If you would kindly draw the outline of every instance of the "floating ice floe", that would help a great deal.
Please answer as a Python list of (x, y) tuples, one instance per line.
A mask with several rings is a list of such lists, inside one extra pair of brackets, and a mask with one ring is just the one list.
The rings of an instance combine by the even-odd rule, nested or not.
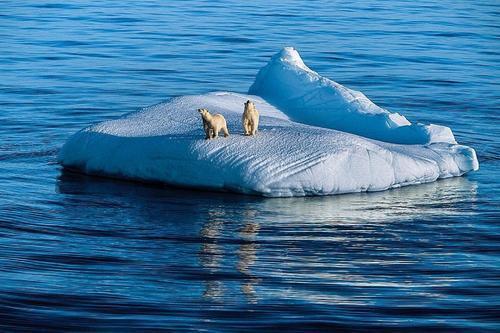
[[(450, 128), (434, 125), (411, 124), (404, 116), (389, 112), (372, 103), (366, 96), (321, 76), (307, 67), (293, 48), (284, 48), (259, 73), (249, 92), (251, 95), (223, 92), (178, 97), (117, 119), (96, 124), (82, 130), (70, 137), (60, 151), (59, 161), (64, 167), (89, 173), (134, 180), (160, 182), (172, 185), (200, 189), (223, 190), (274, 197), (334, 194), (367, 191), (378, 191), (402, 186), (429, 182), (462, 174), (479, 168), (475, 152), (472, 148), (457, 144)], [(220, 113), (225, 116), (231, 136), (206, 141), (197, 108), (207, 108), (212, 113)], [(261, 115), (257, 137), (244, 137), (241, 122), (244, 102), (249, 99), (254, 102)]]

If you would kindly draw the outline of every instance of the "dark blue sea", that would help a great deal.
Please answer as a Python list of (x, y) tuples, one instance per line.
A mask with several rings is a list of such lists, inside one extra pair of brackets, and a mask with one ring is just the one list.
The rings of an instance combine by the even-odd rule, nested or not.
[[(496, 1), (291, 1), (6, 1), (0, 1), (0, 332), (146, 332), (169, 331), (237, 332), (306, 332), (377, 331), (500, 332), (500, 3)], [(477, 149), (481, 169), (463, 177), (375, 193), (289, 199), (269, 199), (231, 194), (192, 191), (86, 176), (65, 171), (56, 163), (58, 150), (71, 134), (92, 123), (107, 120), (178, 95), (203, 93), (216, 90), (247, 91), (259, 69), (284, 46), (294, 46), (313, 70), (349, 87), (363, 92), (376, 103), (413, 121), (451, 126), (459, 142)]]

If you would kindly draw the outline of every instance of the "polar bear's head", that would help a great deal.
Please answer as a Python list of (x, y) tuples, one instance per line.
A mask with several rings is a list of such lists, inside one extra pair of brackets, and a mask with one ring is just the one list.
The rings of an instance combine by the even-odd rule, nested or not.
[(205, 116), (210, 113), (208, 111), (207, 109), (200, 108), (199, 110), (198, 108), (198, 112), (203, 116)]
[(245, 111), (248, 110), (254, 110), (255, 108), (255, 106), (253, 102), (249, 100), (246, 100), (248, 101), (244, 103), (245, 107)]

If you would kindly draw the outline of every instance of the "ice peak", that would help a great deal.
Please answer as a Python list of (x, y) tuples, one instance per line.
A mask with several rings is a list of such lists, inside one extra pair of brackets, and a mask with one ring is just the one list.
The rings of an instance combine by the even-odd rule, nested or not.
[(282, 50), (273, 56), (271, 62), (275, 62), (277, 61), (299, 67), (305, 70), (310, 71), (310, 70), (304, 63), (300, 55), (297, 50), (293, 47), (284, 47)]

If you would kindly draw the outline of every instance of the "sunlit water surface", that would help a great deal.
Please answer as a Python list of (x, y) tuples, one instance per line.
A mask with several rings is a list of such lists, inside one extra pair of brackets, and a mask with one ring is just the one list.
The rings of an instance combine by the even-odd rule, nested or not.
[[(500, 331), (498, 318), (500, 262), (499, 236), (500, 62), (500, 7), (497, 1), (444, 1), (437, 2), (319, 1), (73, 1), (68, 3), (37, 1), (2, 1), (0, 10), (0, 331), (155, 331), (159, 329), (225, 331), (310, 331), (373, 330)], [(68, 136), (88, 124), (112, 118), (177, 95), (223, 90), (246, 92), (259, 68), (283, 46), (295, 46), (312, 69), (349, 87), (360, 90), (379, 105), (407, 116), (410, 120), (451, 126), (459, 142), (476, 148), (482, 169), (465, 177), (377, 193), (291, 199), (267, 199), (228, 194), (186, 191), (159, 186), (129, 183), (63, 172), (56, 162), (57, 152)]]

